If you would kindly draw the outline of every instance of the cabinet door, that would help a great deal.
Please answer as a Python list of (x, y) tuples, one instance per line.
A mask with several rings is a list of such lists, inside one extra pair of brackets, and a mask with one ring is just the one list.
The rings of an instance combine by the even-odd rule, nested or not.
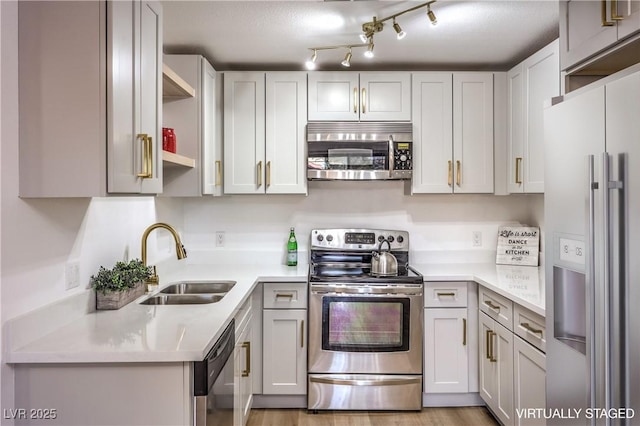
[(307, 388), (307, 349), (306, 345), (307, 341), (305, 323), (307, 315), (307, 310), (263, 310), (263, 360), (264, 364), (263, 373), (263, 394), (280, 395), (305, 395)]
[(453, 146), (452, 73), (419, 72), (412, 75), (412, 120), (414, 127), (414, 137), (413, 150), (414, 168), (411, 186), (413, 193), (451, 193), (453, 189), (453, 167), (452, 160)]
[(523, 62), (525, 96), (524, 117), (525, 126), (524, 139), (524, 164), (520, 171), (525, 193), (544, 193), (544, 129), (543, 116), (544, 106), (551, 98), (560, 94), (559, 43), (555, 41), (533, 55)]
[(530, 408), (546, 408), (545, 388), (546, 384), (546, 358), (545, 354), (532, 346), (519, 337), (514, 338), (514, 368), (515, 420), (515, 425), (546, 425), (545, 420), (543, 416), (529, 418), (525, 416), (517, 416), (518, 411), (524, 411)]
[(617, 29), (615, 23), (610, 26), (602, 26), (604, 20), (611, 21), (608, 2), (604, 10), (606, 16), (603, 15), (602, 1), (561, 0), (559, 4), (560, 10), (559, 17), (561, 45), (560, 49), (562, 70), (566, 70), (581, 62), (612, 44), (617, 40)]
[(360, 121), (409, 121), (411, 118), (411, 74), (402, 72), (364, 72), (360, 74)]
[(224, 190), (225, 194), (251, 194), (264, 193), (265, 177), (265, 74), (261, 72), (226, 72), (224, 76)]
[(442, 393), (455, 392), (464, 393), (468, 392), (468, 382), (469, 372), (468, 367), (467, 324), (467, 308), (432, 308), (425, 310), (424, 387), (424, 393)]
[(515, 416), (514, 405), (513, 358), (513, 343), (514, 337), (511, 331), (499, 324), (495, 323), (493, 339), (493, 358), (496, 365), (498, 389), (496, 405), (494, 407), (494, 411), (503, 425), (513, 425)]
[(357, 72), (313, 72), (308, 74), (308, 121), (357, 121), (359, 118), (360, 98), (359, 87), (359, 76)]
[(108, 36), (107, 47), (108, 83), (107, 116), (110, 117), (108, 124), (108, 193), (162, 193), (162, 154), (159, 142), (161, 115), (161, 86), (162, 10), (159, 2), (152, 1), (132, 2), (108, 2)]
[(497, 365), (493, 360), (491, 352), (493, 340), (493, 336), (495, 325), (495, 321), (482, 312), (479, 312), (478, 342), (479, 346), (479, 389), (481, 397), (494, 412), (498, 399)]
[(493, 148), (493, 73), (475, 73), (453, 73), (453, 125), (454, 153), (453, 157), (454, 181), (454, 193), (493, 193), (494, 176), (493, 163), (494, 159)]
[(216, 114), (216, 72), (206, 59), (201, 58), (201, 82), (202, 86), (201, 91), (202, 98), (201, 103), (201, 119), (200, 123), (202, 139), (201, 143), (202, 193), (217, 196), (222, 195), (222, 143), (216, 136), (215, 120)]
[(507, 107), (508, 115), (507, 125), (508, 137), (508, 176), (507, 180), (508, 192), (513, 193), (520, 193), (524, 192), (524, 187), (522, 179), (522, 166), (524, 159), (524, 136), (526, 123), (524, 110), (525, 104), (525, 88), (523, 68), (523, 63), (517, 65), (509, 71), (507, 75), (508, 85), (508, 103)]
[(307, 77), (305, 72), (268, 72), (266, 76), (266, 148), (265, 181), (267, 193), (294, 194), (307, 194), (305, 134), (307, 95)]
[(252, 380), (251, 369), (251, 346), (252, 324), (250, 319), (246, 325), (240, 332), (236, 338), (236, 344), (234, 352), (234, 374), (235, 378), (234, 382), (235, 388), (234, 417), (234, 426), (244, 426), (249, 416), (253, 400)]

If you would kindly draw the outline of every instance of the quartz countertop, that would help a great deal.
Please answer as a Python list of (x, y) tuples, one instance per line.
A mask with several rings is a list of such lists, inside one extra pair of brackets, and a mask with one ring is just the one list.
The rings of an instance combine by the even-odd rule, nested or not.
[[(213, 346), (231, 320), (259, 282), (297, 282), (306, 283), (308, 268), (306, 263), (293, 267), (281, 265), (212, 265), (178, 262), (177, 266), (165, 270), (159, 269), (161, 280), (160, 289), (180, 280), (232, 280), (238, 282), (219, 303), (199, 305), (141, 305), (144, 296), (118, 310), (91, 312), (36, 339), (17, 348), (9, 348), (4, 355), (7, 363), (109, 363), (132, 362), (185, 362), (202, 360)], [(473, 281), (508, 298), (540, 315), (544, 315), (544, 274), (542, 268), (507, 266), (481, 263), (453, 264), (417, 264), (412, 266), (423, 275), (426, 281)]]

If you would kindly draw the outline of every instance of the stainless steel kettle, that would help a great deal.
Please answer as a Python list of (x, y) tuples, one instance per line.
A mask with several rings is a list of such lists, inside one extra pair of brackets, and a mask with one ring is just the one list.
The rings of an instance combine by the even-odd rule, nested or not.
[[(372, 251), (371, 268), (371, 274), (375, 276), (396, 276), (398, 273), (398, 265), (396, 257), (390, 252), (391, 248), (390, 242), (386, 239), (383, 239), (380, 243), (377, 251)], [(389, 248), (389, 251), (382, 251), (382, 245), (386, 242)]]

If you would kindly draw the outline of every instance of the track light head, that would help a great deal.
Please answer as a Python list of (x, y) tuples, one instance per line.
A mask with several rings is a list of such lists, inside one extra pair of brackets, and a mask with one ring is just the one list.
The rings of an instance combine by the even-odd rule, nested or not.
[(363, 42), (361, 43), (366, 43), (368, 39), (368, 37), (366, 33), (361, 33), (359, 36), (361, 41)]
[(430, 5), (427, 5), (427, 15), (432, 25), (435, 26), (437, 25), (437, 19), (434, 13), (431, 9)]
[(373, 53), (374, 45), (371, 38), (367, 49), (364, 53), (364, 56), (368, 58), (373, 58), (374, 56), (374, 51)]
[(352, 57), (351, 47), (349, 50), (344, 59), (341, 63), (342, 66), (346, 67), (350, 67), (350, 61)]
[(317, 50), (314, 49), (314, 51), (312, 55), (309, 60), (305, 63), (306, 68), (309, 70), (313, 70), (316, 68)]
[(406, 35), (406, 32), (404, 32), (398, 23), (397, 23), (395, 18), (393, 18), (393, 27), (397, 34), (397, 39), (399, 40), (403, 39)]

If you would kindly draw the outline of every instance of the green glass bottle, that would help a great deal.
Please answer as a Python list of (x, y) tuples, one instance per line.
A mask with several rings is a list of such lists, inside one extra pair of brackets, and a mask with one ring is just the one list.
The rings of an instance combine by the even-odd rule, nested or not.
[(297, 266), (297, 242), (293, 226), (291, 227), (288, 241), (287, 246), (287, 266)]

